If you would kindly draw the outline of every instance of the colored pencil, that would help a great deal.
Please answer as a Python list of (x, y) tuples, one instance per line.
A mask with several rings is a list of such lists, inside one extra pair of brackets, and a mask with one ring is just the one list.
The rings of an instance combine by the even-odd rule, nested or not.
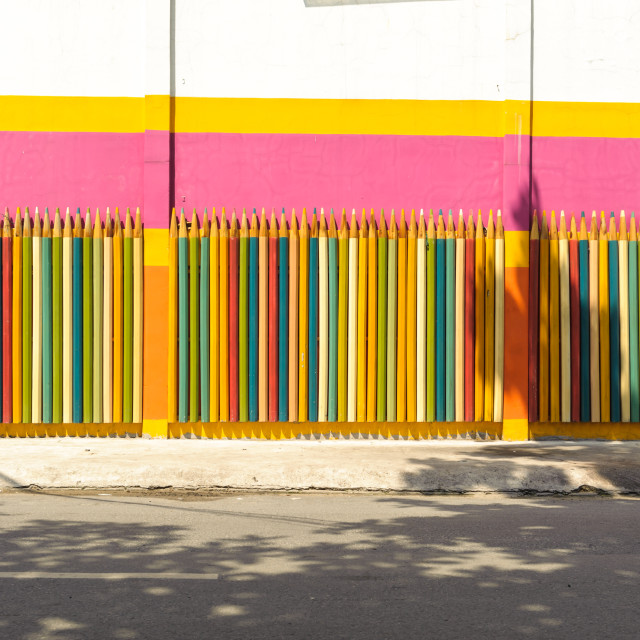
[[(124, 350), (123, 329), (124, 313), (123, 304), (124, 300), (123, 289), (124, 280), (123, 241), (122, 226), (118, 209), (116, 206), (113, 223), (113, 237), (112, 241), (113, 249), (113, 381), (112, 385), (113, 403), (112, 417), (115, 424), (123, 421), (123, 362)], [(186, 421), (188, 402), (187, 396), (188, 392), (188, 256), (187, 225), (181, 212), (178, 246), (179, 260), (184, 259), (184, 263), (179, 262), (179, 278), (181, 311), (184, 315), (180, 320), (180, 389), (181, 395), (180, 402), (184, 402), (184, 417), (182, 421)], [(184, 258), (179, 254), (184, 251)]]
[(462, 208), (460, 209), (455, 238), (455, 380), (455, 422), (464, 422), (464, 402), (465, 398), (464, 375), (465, 354), (464, 352), (465, 330), (464, 322), (465, 318), (465, 231)]
[(539, 356), (539, 323), (540, 317), (539, 312), (540, 308), (539, 304), (540, 256), (540, 245), (537, 212), (534, 210), (530, 232), (529, 249), (529, 291), (528, 298), (529, 302), (528, 311), (529, 330), (528, 335), (528, 419), (530, 423), (538, 422), (539, 413), (538, 384)]
[(571, 370), (570, 381), (570, 407), (571, 421), (580, 421), (580, 379), (582, 365), (581, 361), (580, 336), (580, 284), (579, 261), (579, 245), (577, 227), (574, 214), (572, 212), (570, 223), (570, 228), (568, 244), (569, 258), (570, 320), (570, 366)]
[(600, 329), (600, 413), (602, 422), (609, 422), (611, 418), (611, 393), (610, 320), (609, 309), (610, 303), (609, 280), (609, 254), (610, 244), (608, 240), (604, 212), (602, 212), (601, 216), (598, 240), (599, 248), (599, 307)]
[(349, 247), (348, 230), (346, 220), (346, 214), (343, 207), (338, 238), (338, 326), (337, 351), (337, 421), (342, 422), (347, 422), (348, 372), (348, 327), (349, 318), (348, 314), (349, 260)]
[(261, 215), (258, 242), (258, 421), (263, 422), (269, 421), (268, 404), (269, 379), (268, 370), (269, 346), (269, 331), (270, 325), (268, 311), (269, 281), (269, 233), (264, 209), (263, 207)]
[(446, 259), (445, 271), (446, 275), (445, 302), (446, 307), (445, 312), (446, 341), (445, 348), (446, 373), (445, 386), (445, 420), (451, 422), (455, 420), (455, 248), (455, 234), (452, 213), (449, 209), (445, 243)]
[(52, 422), (57, 423), (62, 423), (62, 400), (63, 392), (62, 388), (64, 383), (62, 361), (62, 230), (60, 212), (57, 207), (55, 214), (51, 245), (52, 251), (52, 380), (53, 388), (52, 411)]
[(366, 341), (367, 333), (367, 242), (368, 228), (364, 210), (361, 217), (358, 244), (358, 295), (357, 316), (358, 320), (357, 337), (357, 422), (366, 422), (367, 361)]
[[(27, 424), (31, 422), (32, 384), (31, 378), (32, 364), (33, 317), (32, 312), (32, 261), (33, 249), (31, 223), (28, 206), (25, 211), (23, 230), (22, 249), (23, 264), (22, 299), (23, 308), (22, 313), (22, 395), (21, 399), (22, 407), (22, 421)], [(66, 383), (67, 377), (63, 377), (63, 383), (66, 389)]]
[(278, 298), (278, 332), (278, 359), (279, 363), (278, 380), (278, 420), (284, 422), (288, 420), (289, 400), (288, 392), (289, 388), (289, 306), (289, 234), (285, 214), (283, 208), (280, 224), (278, 243), (278, 281), (279, 285)]
[(485, 281), (484, 360), (484, 420), (489, 422), (493, 421), (493, 400), (494, 366), (495, 306), (495, 229), (492, 210), (490, 210), (485, 242)]
[(2, 236), (2, 422), (11, 423), (13, 415), (12, 404), (12, 319), (11, 315), (12, 295), (12, 231), (8, 209), (5, 209)]
[(127, 423), (132, 421), (133, 411), (133, 290), (133, 233), (130, 209), (127, 208), (123, 238), (123, 389), (122, 393), (123, 421)]
[(580, 420), (587, 422), (590, 418), (590, 314), (589, 291), (590, 286), (589, 279), (589, 244), (585, 218), (582, 211), (578, 241), (579, 265), (579, 290), (580, 312)]
[(297, 422), (299, 415), (298, 395), (299, 391), (299, 324), (298, 320), (299, 308), (299, 279), (300, 275), (299, 268), (300, 246), (297, 217), (294, 210), (292, 210), (289, 237), (289, 302), (288, 333), (290, 340), (289, 344), (288, 373), (288, 419), (292, 422)]
[(199, 239), (199, 258), (200, 266), (199, 297), (199, 345), (200, 349), (199, 360), (200, 367), (199, 376), (200, 387), (199, 391), (200, 405), (200, 418), (202, 422), (211, 422), (211, 385), (210, 374), (212, 366), (211, 359), (210, 331), (211, 307), (211, 239), (208, 212), (205, 207), (201, 235)]
[(436, 348), (436, 362), (435, 366), (436, 374), (436, 400), (435, 405), (436, 421), (441, 422), (446, 419), (446, 394), (445, 389), (446, 377), (446, 328), (445, 324), (446, 318), (446, 233), (441, 209), (438, 216), (436, 239), (436, 336), (435, 342)]
[(14, 356), (12, 360), (12, 423), (18, 423), (22, 421), (22, 340), (23, 321), (22, 314), (23, 275), (22, 271), (23, 263), (22, 251), (23, 247), (21, 215), (19, 207), (14, 218), (12, 268), (12, 352)]
[(133, 350), (132, 359), (133, 363), (132, 414), (133, 423), (142, 423), (142, 410), (143, 392), (142, 388), (143, 368), (143, 237), (140, 209), (137, 207), (133, 232)]
[[(83, 414), (82, 422), (89, 423), (93, 421), (93, 285), (93, 231), (90, 212), (88, 209), (85, 218), (85, 226), (82, 241), (83, 263), (82, 276), (82, 311), (83, 319), (82, 346), (83, 374), (82, 378), (83, 400)], [(43, 273), (44, 271), (44, 253), (45, 241), (43, 232)], [(45, 360), (45, 352), (43, 348), (43, 363)], [(43, 402), (43, 408), (47, 402)]]
[[(33, 279), (32, 292), (33, 332), (31, 392), (32, 399), (31, 414), (31, 421), (35, 424), (42, 423), (42, 235), (40, 215), (36, 206), (34, 218), (32, 249)], [(72, 386), (72, 376), (66, 378), (71, 389)]]
[(387, 343), (387, 298), (388, 244), (387, 231), (384, 210), (381, 209), (377, 245), (378, 252), (377, 263), (377, 372), (376, 399), (376, 420), (381, 423), (386, 420), (387, 409), (386, 405)]
[(609, 228), (609, 296), (610, 300), (609, 307), (610, 329), (610, 418), (612, 422), (619, 422), (621, 418), (621, 359), (620, 348), (621, 344), (620, 333), (620, 306), (619, 283), (619, 256), (617, 234), (614, 213), (611, 212)]
[(239, 422), (245, 422), (249, 420), (249, 349), (249, 292), (250, 248), (249, 229), (245, 210), (243, 210), (239, 238), (239, 286), (238, 309), (238, 369), (239, 373), (238, 384), (239, 408)]
[(638, 336), (639, 328), (638, 287), (638, 252), (636, 218), (632, 211), (630, 223), (629, 244), (629, 273), (628, 277), (629, 283), (629, 347), (630, 369), (630, 422), (640, 422), (640, 392)]
[(65, 215), (62, 245), (62, 419), (64, 423), (71, 423), (73, 419), (73, 387), (72, 383), (73, 375), (73, 231), (69, 208), (67, 207)]
[(298, 346), (299, 350), (298, 367), (298, 418), (299, 422), (305, 422), (308, 417), (308, 372), (309, 364), (308, 360), (309, 302), (309, 232), (306, 209), (303, 209), (300, 226), (299, 239), (299, 285), (298, 300), (299, 304), (298, 325)]
[[(212, 211), (209, 235), (210, 250), (209, 279), (209, 324), (205, 327), (209, 343), (209, 420), (214, 423), (221, 419), (221, 403), (220, 399), (222, 383), (221, 366), (222, 327), (220, 322), (220, 318), (223, 292), (221, 291), (219, 270), (222, 241), (215, 206)], [(226, 287), (224, 287), (224, 294), (226, 303)]]
[(355, 209), (353, 209), (349, 228), (348, 251), (348, 309), (347, 350), (348, 354), (347, 371), (347, 420), (352, 423), (356, 420), (358, 363), (359, 312), (358, 308), (359, 292), (359, 279), (358, 268), (359, 264), (358, 253), (358, 228), (355, 216)]
[(540, 293), (539, 300), (540, 316), (539, 330), (540, 334), (539, 343), (539, 422), (549, 422), (549, 405), (550, 363), (549, 306), (550, 299), (549, 292), (549, 283), (550, 250), (549, 229), (545, 210), (543, 212), (539, 245), (540, 249), (540, 276), (539, 289)]
[[(339, 332), (339, 281), (338, 234), (333, 209), (331, 211), (328, 233), (328, 269), (329, 317), (329, 361), (328, 384), (328, 421), (335, 422), (338, 418), (338, 360), (339, 344), (338, 340)], [(345, 302), (346, 300), (346, 287), (345, 289)], [(345, 329), (346, 327), (346, 314), (345, 316)], [(346, 330), (343, 335), (346, 337)]]
[(497, 422), (503, 422), (504, 361), (504, 293), (505, 271), (505, 249), (504, 230), (502, 220), (501, 211), (498, 209), (497, 216), (495, 250), (495, 334), (494, 343), (495, 347), (494, 366), (494, 400), (493, 419)]
[(308, 294), (308, 402), (308, 421), (313, 422), (318, 422), (318, 334), (319, 312), (319, 285), (318, 226), (316, 214), (316, 210), (314, 209), (311, 226), (309, 244)]
[(475, 294), (475, 249), (476, 245), (474, 224), (472, 215), (470, 212), (467, 223), (465, 241), (465, 346), (464, 376), (465, 406), (465, 421), (470, 422), (474, 420), (475, 414)]
[(367, 421), (373, 423), (376, 419), (376, 398), (377, 376), (377, 348), (376, 344), (377, 336), (377, 289), (378, 285), (377, 270), (377, 227), (373, 210), (371, 211), (368, 235), (367, 252), (368, 256), (367, 275), (368, 288), (367, 295), (368, 302), (367, 321)]
[(272, 422), (278, 421), (279, 417), (279, 363), (278, 340), (279, 331), (278, 268), (278, 247), (279, 239), (278, 228), (274, 212), (272, 211), (269, 228), (268, 249), (268, 278), (269, 282), (268, 301), (268, 319), (269, 323), (268, 350), (268, 419)]
[(319, 422), (326, 422), (328, 418), (329, 331), (328, 250), (328, 235), (324, 213), (321, 209), (320, 222), (318, 236), (318, 389), (317, 418)]
[(406, 417), (408, 422), (415, 422), (417, 414), (416, 396), (417, 384), (417, 347), (416, 343), (417, 305), (417, 228), (415, 210), (412, 209), (409, 228), (407, 235), (407, 261), (406, 276), (407, 280), (406, 295), (406, 397)]
[(436, 229), (432, 210), (430, 210), (426, 236), (427, 250), (427, 367), (426, 402), (426, 421), (433, 422), (436, 418), (436, 294), (436, 280), (437, 276), (436, 267), (437, 262)]
[(590, 389), (591, 409), (590, 418), (592, 422), (599, 422), (601, 418), (600, 405), (600, 329), (599, 322), (600, 314), (599, 291), (599, 237), (595, 211), (592, 211), (589, 240), (589, 295), (590, 317)]
[[(173, 207), (170, 220), (168, 247), (169, 270), (168, 275), (168, 402), (167, 406), (168, 416), (168, 422), (175, 422), (177, 418), (178, 400), (178, 307), (178, 230), (175, 209)], [(105, 272), (107, 265), (107, 241), (110, 245), (111, 261), (111, 268), (113, 268), (113, 240), (107, 231), (107, 224), (105, 224)], [(105, 320), (107, 317), (107, 283), (105, 274)], [(111, 277), (111, 300), (113, 300), (113, 282)], [(107, 412), (106, 407), (107, 401), (105, 395), (105, 416)], [(107, 221), (110, 215), (107, 211)]]
[[(188, 316), (189, 324), (189, 422), (197, 422), (199, 418), (199, 393), (200, 389), (199, 376), (199, 349), (198, 344), (199, 334), (199, 279), (200, 275), (199, 254), (200, 235), (197, 214), (194, 207), (188, 237), (189, 268)], [(127, 319), (132, 313), (127, 314), (127, 245), (126, 241), (127, 235), (125, 226), (125, 340), (124, 407), (125, 423), (129, 415), (127, 411), (128, 405), (128, 391), (131, 380), (127, 372), (127, 367), (129, 366), (127, 353), (128, 347)]]
[[(103, 338), (102, 342), (103, 352), (102, 358), (103, 366), (102, 381), (103, 385), (102, 394), (102, 417), (104, 422), (109, 424), (112, 420), (113, 402), (112, 382), (113, 378), (113, 247), (111, 214), (107, 207), (103, 238)], [(170, 421), (176, 421), (176, 407), (175, 403), (176, 385), (176, 362), (175, 357), (177, 346), (177, 302), (175, 293), (169, 292), (169, 309), (170, 327), (173, 315), (173, 340), (169, 347), (169, 354), (174, 353), (173, 370), (173, 377), (168, 379), (169, 386), (168, 391), (173, 400), (172, 414), (168, 417)], [(170, 255), (170, 264), (175, 268), (172, 275), (170, 265), (169, 276), (170, 285), (177, 282), (177, 256), (172, 256), (173, 249), (177, 249), (177, 230), (174, 213), (172, 220), (172, 230), (169, 235)]]
[[(189, 413), (189, 275), (189, 240), (185, 215), (182, 209), (180, 217), (178, 244), (178, 271), (179, 351), (178, 420), (183, 423), (187, 421)], [(116, 363), (118, 359), (115, 336), (116, 335), (115, 320), (116, 315), (115, 310), (119, 303), (119, 297), (116, 293), (116, 283), (120, 279), (117, 275), (116, 262), (116, 242), (118, 238), (120, 224), (116, 214), (114, 238), (114, 371), (114, 421), (120, 421), (116, 416), (116, 401), (119, 385), (116, 385)]]
[[(75, 220), (73, 242), (73, 411), (73, 423), (83, 423), (83, 383), (84, 379), (83, 372), (83, 357), (84, 353), (83, 342), (83, 264), (84, 260), (83, 251), (83, 231), (79, 208), (77, 209)], [(42, 242), (42, 265), (44, 268), (44, 242)], [(43, 408), (45, 403), (44, 378), (43, 371)], [(44, 326), (43, 329), (43, 358), (42, 362), (44, 367)], [(41, 280), (41, 289), (43, 293), (45, 285)]]
[(239, 419), (239, 235), (236, 214), (234, 209), (232, 216), (229, 233), (228, 249), (229, 265), (228, 283), (229, 317), (229, 342), (229, 420), (236, 423)]
[(571, 346), (571, 322), (570, 289), (569, 245), (564, 211), (561, 211), (560, 226), (558, 238), (559, 293), (560, 307), (559, 321), (560, 325), (560, 367), (561, 375), (560, 412), (562, 422), (569, 422), (571, 418), (571, 361), (572, 357)]
[(249, 233), (249, 259), (248, 282), (248, 420), (255, 423), (258, 419), (258, 408), (259, 395), (258, 391), (259, 363), (259, 286), (260, 282), (259, 265), (259, 224), (255, 208), (252, 215)]
[(475, 254), (475, 393), (475, 421), (482, 421), (484, 414), (484, 344), (485, 332), (484, 328), (485, 312), (484, 307), (485, 285), (485, 248), (484, 229), (480, 210), (479, 209), (477, 220)]
[(397, 335), (397, 366), (396, 385), (397, 389), (396, 396), (396, 420), (403, 423), (406, 418), (406, 368), (407, 344), (406, 329), (407, 325), (406, 314), (407, 257), (407, 229), (404, 209), (402, 209), (398, 231), (398, 255), (397, 296), (398, 300)]
[(620, 226), (618, 240), (619, 264), (619, 316), (620, 338), (620, 421), (625, 422), (630, 422), (630, 346), (629, 327), (630, 323), (629, 308), (629, 245), (626, 222), (624, 211), (620, 212)]
[[(91, 329), (92, 337), (92, 386), (91, 391), (92, 421), (96, 423), (103, 423), (103, 402), (102, 398), (103, 388), (103, 304), (104, 300), (103, 287), (104, 250), (102, 226), (99, 209), (97, 209), (95, 215), (92, 236), (92, 263), (91, 267), (92, 285), (92, 325)], [(59, 421), (55, 419), (56, 410), (56, 399), (55, 380), (56, 376), (55, 337), (54, 331), (54, 422)], [(55, 256), (55, 247), (56, 225), (54, 225), (54, 258)], [(54, 267), (54, 293), (55, 289), (55, 265)], [(54, 306), (54, 319), (55, 317), (55, 304)]]
[(386, 357), (386, 418), (382, 418), (390, 422), (396, 422), (397, 368), (396, 348), (397, 340), (397, 312), (398, 300), (397, 292), (398, 288), (397, 275), (398, 247), (398, 235), (394, 209), (392, 209), (388, 235), (388, 247), (387, 294), (387, 331), (386, 344), (387, 348)]
[(427, 357), (426, 353), (427, 333), (427, 286), (426, 279), (427, 273), (426, 257), (427, 253), (426, 226), (422, 209), (419, 216), (416, 252), (416, 263), (417, 267), (416, 278), (416, 420), (423, 423), (426, 419), (427, 371)]
[(561, 364), (560, 360), (561, 354), (560, 301), (560, 284), (559, 241), (555, 212), (552, 211), (551, 216), (549, 250), (549, 298), (550, 370), (550, 422), (559, 422), (561, 418)]
[[(219, 302), (218, 309), (219, 343), (219, 422), (229, 422), (229, 416), (229, 276), (229, 231), (224, 206), (221, 213), (219, 236), (219, 275), (218, 280)], [(215, 320), (212, 329), (212, 345), (215, 341)], [(217, 393), (213, 388), (211, 396), (212, 400), (216, 397)], [(215, 376), (212, 372), (212, 387), (214, 383)]]

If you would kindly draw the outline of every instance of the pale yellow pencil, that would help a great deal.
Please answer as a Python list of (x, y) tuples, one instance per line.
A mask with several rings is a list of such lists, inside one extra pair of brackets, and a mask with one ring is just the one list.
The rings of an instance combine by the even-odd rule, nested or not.
[(69, 208), (67, 206), (65, 217), (62, 244), (62, 275), (63, 279), (62, 288), (63, 302), (62, 325), (62, 394), (63, 423), (72, 423), (72, 350), (73, 346), (72, 331), (72, 286), (73, 240), (72, 225)]
[(455, 301), (455, 418), (457, 422), (464, 421), (464, 353), (465, 325), (464, 321), (465, 307), (465, 228), (462, 209), (460, 209), (456, 233)]
[(104, 423), (112, 422), (113, 398), (112, 393), (113, 363), (113, 347), (112, 343), (113, 335), (113, 257), (112, 222), (109, 208), (107, 208), (104, 231), (103, 264), (103, 366), (102, 385), (103, 383), (102, 411)]
[(495, 248), (495, 333), (494, 346), (495, 350), (494, 367), (494, 405), (493, 418), (495, 422), (502, 422), (503, 418), (504, 372), (504, 299), (505, 277), (505, 243), (504, 230), (500, 210), (498, 210), (497, 217)]
[(358, 291), (358, 229), (355, 214), (355, 209), (352, 210), (349, 232), (348, 247), (349, 251), (348, 286), (348, 345), (347, 409), (347, 420), (352, 423), (356, 420), (357, 344)]
[(570, 338), (571, 323), (570, 312), (570, 286), (569, 263), (569, 246), (566, 222), (564, 211), (561, 211), (560, 226), (558, 237), (558, 251), (560, 286), (560, 316), (561, 382), (561, 422), (569, 422), (571, 418), (571, 361)]
[(328, 234), (324, 212), (321, 208), (318, 243), (318, 259), (319, 271), (318, 284), (319, 288), (318, 295), (318, 312), (319, 322), (318, 345), (318, 422), (326, 422), (328, 417), (328, 307), (329, 303), (328, 296)]
[(416, 420), (423, 423), (426, 418), (426, 338), (427, 329), (426, 308), (426, 228), (423, 210), (421, 208), (418, 229), (418, 234), (416, 254), (417, 258), (416, 291), (416, 371)]
[[(35, 212), (32, 243), (33, 286), (32, 290), (33, 330), (32, 371), (32, 423), (37, 424), (42, 423), (42, 251), (42, 229), (37, 206)], [(72, 384), (71, 377), (64, 379), (63, 383), (71, 392)]]
[(261, 213), (258, 241), (258, 260), (259, 264), (258, 287), (259, 304), (258, 349), (258, 421), (263, 422), (268, 422), (268, 298), (268, 229), (264, 206)]
[(134, 423), (142, 423), (143, 383), (143, 237), (140, 211), (139, 206), (136, 211), (135, 222), (133, 233), (133, 353), (133, 398), (132, 417)]
[(620, 214), (620, 225), (618, 241), (619, 253), (619, 306), (620, 328), (620, 381), (621, 415), (622, 422), (630, 422), (630, 384), (629, 335), (629, 288), (628, 283), (629, 277), (628, 246), (629, 246), (626, 221), (623, 209)]

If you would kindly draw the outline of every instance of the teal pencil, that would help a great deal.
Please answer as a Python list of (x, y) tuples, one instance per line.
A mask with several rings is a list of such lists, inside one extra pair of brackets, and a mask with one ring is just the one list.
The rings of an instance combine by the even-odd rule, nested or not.
[(249, 231), (245, 209), (243, 211), (240, 231), (239, 248), (239, 299), (238, 304), (239, 314), (238, 328), (239, 378), (238, 386), (239, 404), (239, 422), (247, 422), (249, 415), (248, 396), (248, 293), (249, 259)]
[(640, 422), (640, 379), (639, 370), (640, 366), (639, 357), (639, 333), (638, 278), (638, 256), (637, 227), (634, 212), (631, 213), (629, 240), (629, 299), (630, 321), (629, 325), (630, 333), (630, 418), (631, 422)]
[(333, 210), (332, 208), (330, 218), (328, 234), (328, 281), (329, 303), (329, 363), (328, 386), (328, 421), (333, 422), (337, 421), (338, 413), (338, 403), (337, 399), (338, 389), (338, 322), (339, 304), (338, 281), (338, 243), (337, 230)]
[(426, 409), (426, 420), (432, 423), (435, 419), (435, 402), (436, 342), (436, 230), (433, 215), (433, 210), (430, 210), (427, 232), (427, 347), (427, 386)]
[(248, 281), (248, 419), (252, 422), (258, 421), (259, 415), (259, 390), (258, 386), (259, 366), (259, 315), (259, 225), (255, 208), (254, 207), (249, 234), (249, 258)]
[(386, 384), (387, 348), (387, 289), (388, 247), (387, 230), (384, 210), (381, 209), (378, 231), (378, 273), (377, 326), (377, 407), (376, 417), (378, 422), (386, 421), (387, 408), (386, 404), (387, 396)]
[(178, 420), (186, 423), (188, 415), (188, 387), (189, 363), (188, 292), (189, 283), (188, 270), (188, 255), (189, 251), (188, 242), (187, 225), (183, 208), (180, 217), (178, 244), (178, 331), (179, 338), (178, 350)]
[(452, 213), (450, 208), (448, 219), (445, 244), (446, 244), (446, 360), (446, 421), (451, 422), (455, 421), (455, 304), (455, 234)]
[(200, 248), (200, 303), (199, 307), (200, 315), (200, 334), (199, 338), (200, 352), (200, 414), (202, 422), (210, 422), (210, 291), (210, 233), (208, 212), (205, 207)]
[(43, 409), (42, 418), (44, 423), (51, 423), (53, 415), (53, 380), (52, 357), (52, 249), (51, 228), (48, 207), (45, 211), (41, 245), (42, 259), (42, 363), (43, 371), (42, 375), (43, 387)]
[(86, 212), (84, 234), (82, 241), (83, 251), (83, 296), (82, 300), (83, 316), (83, 336), (82, 340), (83, 348), (83, 423), (93, 422), (93, 414), (92, 410), (93, 402), (93, 304), (93, 242), (92, 238), (93, 232), (90, 211)]
[(621, 418), (620, 341), (619, 290), (619, 256), (617, 234), (615, 223), (614, 212), (611, 212), (609, 231), (609, 311), (610, 333), (610, 414), (611, 422), (619, 422)]

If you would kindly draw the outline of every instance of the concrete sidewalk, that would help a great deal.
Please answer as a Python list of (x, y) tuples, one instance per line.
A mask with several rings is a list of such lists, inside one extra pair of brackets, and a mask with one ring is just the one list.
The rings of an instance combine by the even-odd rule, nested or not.
[(640, 492), (640, 442), (557, 441), (512, 443), (504, 442), (434, 441), (428, 442), (364, 441), (242, 441), (116, 439), (81, 438), (51, 439), (3, 439), (0, 443), (0, 487), (81, 488), (142, 488), (274, 490), (302, 490), (306, 489), (444, 492), (505, 492), (509, 491), (570, 492), (585, 486), (608, 492)]

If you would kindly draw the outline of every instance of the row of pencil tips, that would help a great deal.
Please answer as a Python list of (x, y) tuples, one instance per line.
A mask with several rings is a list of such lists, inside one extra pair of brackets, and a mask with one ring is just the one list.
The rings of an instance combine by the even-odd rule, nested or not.
[(544, 210), (539, 223), (538, 214), (534, 209), (532, 220), (531, 237), (544, 239), (557, 237), (581, 240), (595, 239), (624, 240), (637, 240), (638, 230), (634, 212), (632, 210), (628, 224), (624, 209), (620, 211), (618, 218), (618, 227), (616, 223), (616, 214), (612, 210), (608, 217), (602, 209), (598, 217), (597, 211), (592, 210), (589, 226), (586, 220), (585, 211), (581, 212), (576, 223), (576, 213), (571, 212), (569, 224), (564, 210), (560, 210), (559, 223), (554, 209), (548, 217)]

